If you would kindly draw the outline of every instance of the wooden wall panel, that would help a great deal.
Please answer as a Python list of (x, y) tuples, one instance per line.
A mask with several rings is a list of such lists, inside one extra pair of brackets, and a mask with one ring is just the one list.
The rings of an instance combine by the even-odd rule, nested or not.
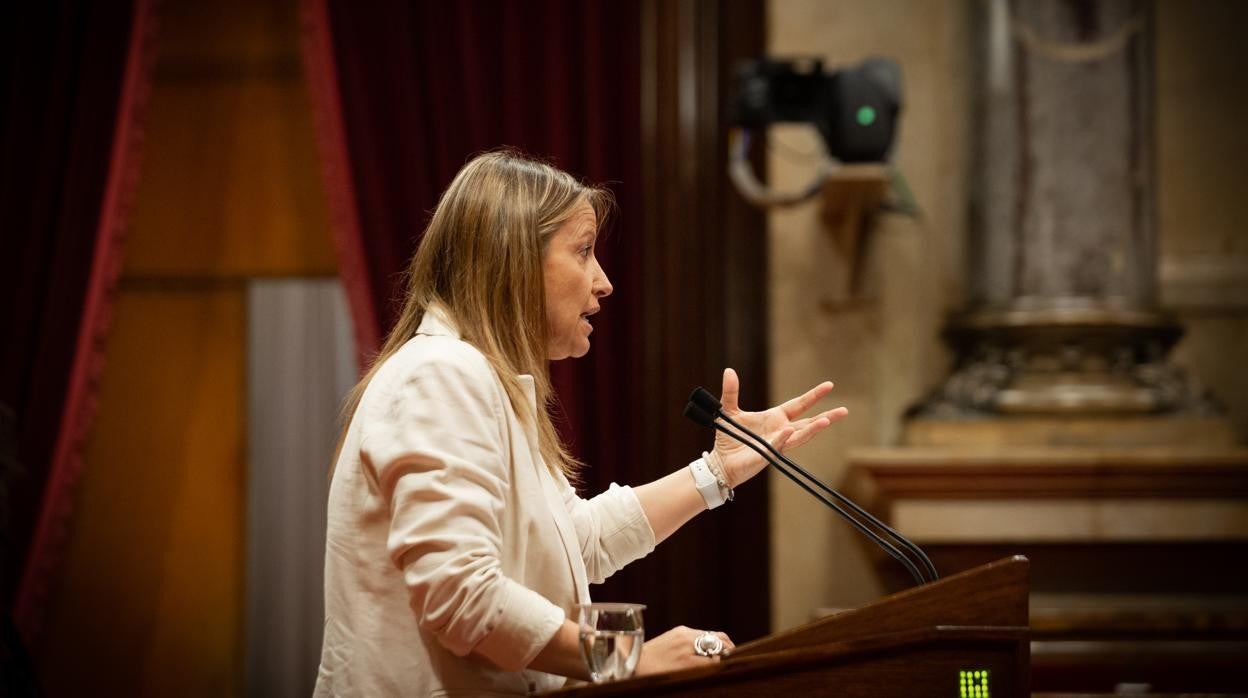
[(134, 275), (332, 275), (336, 273), (310, 120), (310, 106), (297, 72), (288, 78), (160, 78), (152, 101), (147, 150), (127, 252), (127, 273)]
[[(656, 419), (641, 437), (650, 478), (659, 476), (710, 444), (710, 434), (677, 417), (692, 386), (701, 385), (718, 394), (723, 367), (735, 367), (741, 379), (740, 404), (751, 410), (768, 404), (765, 287), (766, 255), (763, 214), (742, 201), (727, 178), (727, 122), (724, 110), (737, 62), (760, 55), (763, 41), (763, 3), (758, 0), (680, 0), (652, 0), (642, 4), (642, 70), (643, 228), (641, 240), (645, 306), (664, 310), (644, 315), (642, 325), (645, 341), (639, 376), (642, 411), (652, 415), (671, 415), (672, 420)], [(739, 491), (731, 508), (692, 520), (642, 563), (617, 573), (649, 603), (647, 623), (660, 629), (679, 623), (725, 631), (738, 643), (770, 632), (766, 480), (760, 477)], [(613, 599), (610, 579), (599, 594)]]
[(255, 277), (335, 275), (336, 268), (320, 181), (308, 99), (299, 70), (297, 0), (243, 1), (169, 0), (161, 3), (160, 45), (145, 136), (142, 172), (126, 246), (120, 296), (108, 345), (99, 403), (59, 584), (52, 592), (47, 631), (34, 651), (44, 692), (50, 696), (98, 695), (225, 696), (243, 693), (246, 484), (246, 282)]
[(138, 199), (127, 249), (126, 271), (129, 276), (335, 275), (336, 268), (316, 153), (310, 106), (299, 63), (297, 18), (294, 2), (272, 2), (253, 5), (232, 4), (223, 9), (207, 2), (170, 2), (169, 15), (162, 18), (162, 48), (155, 76)]
[(101, 409), (86, 451), (87, 462), (60, 585), (53, 595), (40, 672), (47, 695), (225, 695), (235, 692), (241, 680), (241, 636), (244, 452), (244, 296), (240, 286), (227, 285), (205, 290), (142, 289), (124, 292), (119, 299), (100, 396)]

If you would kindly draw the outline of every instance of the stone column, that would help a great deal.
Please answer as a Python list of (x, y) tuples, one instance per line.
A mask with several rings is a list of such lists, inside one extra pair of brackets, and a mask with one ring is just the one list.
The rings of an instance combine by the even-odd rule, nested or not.
[(982, 19), (977, 103), (973, 115), (979, 122), (972, 221), (969, 307), (950, 322), (946, 335), (957, 353), (957, 368), (939, 392), (918, 410), (924, 417), (955, 418), (986, 414), (1090, 414), (1208, 413), (1212, 407), (1165, 358), (1181, 334), (1180, 326), (1157, 308), (1152, 65), (1149, 3), (1139, 0), (1068, 2), (990, 0)]
[[(1166, 677), (1189, 670), (1194, 658), (1229, 656), (1247, 607), (1241, 588), (1226, 585), (1228, 563), (1248, 558), (1248, 450), (1237, 446), (1231, 425), (1167, 358), (1182, 329), (1158, 307), (1153, 126), (1152, 3), (1145, 0), (985, 0), (974, 4), (982, 21), (977, 101), (972, 111), (978, 118), (969, 303), (945, 328), (957, 356), (954, 373), (907, 420), (901, 447), (851, 452), (847, 491), (925, 549), (944, 575), (1016, 553), (1031, 559), (1032, 690), (1078, 692), (1116, 683), (1152, 684), (1149, 691), (1165, 691)], [(1197, 670), (1209, 685), (1227, 686), (1240, 679), (1228, 665)], [(880, 577), (891, 589), (900, 576), (891, 558), (880, 557)], [(1128, 667), (1120, 662), (1125, 656), (1149, 658)]]

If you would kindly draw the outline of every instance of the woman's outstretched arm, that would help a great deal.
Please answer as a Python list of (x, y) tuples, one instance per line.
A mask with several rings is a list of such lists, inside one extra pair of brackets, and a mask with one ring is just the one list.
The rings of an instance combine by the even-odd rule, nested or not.
[[(767, 439), (779, 450), (784, 451), (805, 443), (821, 431), (848, 414), (847, 408), (838, 407), (807, 418), (800, 417), (833, 389), (832, 382), (823, 382), (803, 394), (765, 411), (755, 412), (742, 411), (738, 406), (739, 380), (734, 370), (729, 368), (724, 372), (721, 396), (722, 409), (736, 421)], [(708, 506), (697, 489), (688, 468), (681, 468), (668, 475), (633, 489), (654, 533), (656, 543), (665, 539)], [(766, 461), (749, 449), (717, 432), (714, 449), (709, 456), (722, 471), (730, 486), (735, 488), (765, 468)]]

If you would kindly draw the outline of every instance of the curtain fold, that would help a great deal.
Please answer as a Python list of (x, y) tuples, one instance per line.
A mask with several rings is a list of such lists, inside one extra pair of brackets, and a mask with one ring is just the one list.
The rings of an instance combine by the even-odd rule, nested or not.
[(120, 271), (122, 234), (135, 188), (140, 141), (139, 119), (146, 99), (153, 56), (154, 0), (26, 3), (0, 23), (0, 51), (5, 55), (0, 76), (0, 97), (6, 101), (0, 131), (4, 160), (0, 181), (0, 324), (5, 333), (0, 378), (0, 401), (13, 412), (16, 426), (16, 462), (4, 492), (9, 505), (2, 582), (6, 608), (12, 603), (14, 622), (28, 644), (39, 634), (48, 589), (58, 565), (74, 501), (74, 489), (82, 468), (82, 448), (95, 412), (95, 395), (116, 280)]

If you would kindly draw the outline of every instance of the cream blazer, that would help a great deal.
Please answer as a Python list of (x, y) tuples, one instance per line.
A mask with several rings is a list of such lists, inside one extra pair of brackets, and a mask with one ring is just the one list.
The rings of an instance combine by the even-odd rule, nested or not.
[[(325, 571), (325, 623), (322, 655), (315, 696), (475, 696), (523, 694), (562, 686), (564, 678), (525, 669), (579, 603), (589, 601), (588, 583), (599, 582), (654, 548), (654, 535), (632, 489), (615, 485), (591, 500), (580, 499), (561, 473), (544, 464), (534, 429), (520, 421), (494, 371), (480, 352), (463, 340), (438, 309), (429, 310), (414, 337), (384, 363), (367, 388), (348, 429), (330, 486)], [(532, 376), (519, 376), (531, 403), (535, 402)]]

